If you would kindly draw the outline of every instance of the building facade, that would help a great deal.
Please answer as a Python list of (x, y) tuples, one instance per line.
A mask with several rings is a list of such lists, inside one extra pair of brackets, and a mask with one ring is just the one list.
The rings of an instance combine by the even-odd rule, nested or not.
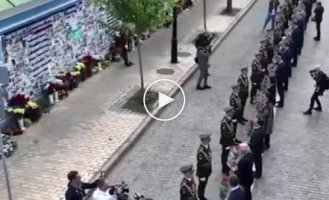
[(2, 104), (5, 104), (7, 99), (18, 93), (22, 93), (33, 98), (39, 97), (46, 82), (57, 74), (62, 71), (66, 72), (72, 70), (77, 59), (84, 55), (104, 54), (108, 50), (111, 40), (105, 29), (101, 27), (99, 21), (106, 21), (113, 25), (118, 23), (114, 17), (108, 16), (102, 11), (93, 6), (89, 0), (56, 0), (41, 5), (3, 20), (0, 21), (0, 66), (5, 67), (8, 72), (9, 80), (8, 84), (3, 84)]

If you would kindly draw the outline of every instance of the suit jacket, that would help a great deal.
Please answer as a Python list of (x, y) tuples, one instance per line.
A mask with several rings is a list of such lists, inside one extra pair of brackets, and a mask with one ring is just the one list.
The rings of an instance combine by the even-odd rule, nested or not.
[(230, 192), (228, 199), (229, 200), (244, 200), (245, 198), (245, 191), (243, 187), (241, 186), (238, 187), (238, 188)]
[(97, 181), (96, 181), (92, 183), (82, 183), (80, 188), (77, 188), (73, 186), (70, 184), (68, 184), (68, 187), (65, 194), (65, 200), (82, 200), (86, 195), (85, 190), (88, 189), (96, 188), (97, 186)]
[(235, 173), (238, 177), (241, 185), (246, 186), (251, 186), (254, 180), (253, 172), (252, 168), (254, 160), (253, 157), (252, 153), (249, 153), (242, 157), (238, 163), (238, 168), (236, 172)]
[(259, 154), (263, 153), (263, 146), (264, 142), (265, 130), (263, 127), (258, 127), (260, 128), (255, 128), (250, 139), (249, 145), (251, 150), (252, 150), (253, 154)]

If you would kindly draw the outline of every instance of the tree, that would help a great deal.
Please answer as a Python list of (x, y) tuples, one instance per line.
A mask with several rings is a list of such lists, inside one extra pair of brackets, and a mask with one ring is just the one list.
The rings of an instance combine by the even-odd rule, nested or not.
[[(175, 3), (175, 0), (92, 0), (96, 5), (102, 9), (104, 9), (106, 13), (115, 17), (119, 20), (124, 24), (129, 24), (133, 25), (133, 29), (137, 35), (137, 40), (140, 41), (140, 38), (143, 33), (168, 21), (168, 10), (171, 10)], [(144, 85), (143, 70), (141, 49), (141, 45), (139, 42), (138, 47), (138, 54), (140, 74), (141, 84), (141, 91), (142, 97), (144, 92)]]

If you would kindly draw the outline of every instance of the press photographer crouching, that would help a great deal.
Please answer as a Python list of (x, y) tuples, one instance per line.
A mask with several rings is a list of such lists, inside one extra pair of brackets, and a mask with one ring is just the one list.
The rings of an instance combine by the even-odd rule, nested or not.
[(81, 177), (78, 172), (79, 171), (70, 171), (67, 175), (68, 181), (69, 179), (68, 187), (65, 194), (65, 199), (68, 200), (82, 200), (86, 197), (86, 193), (85, 190), (88, 189), (93, 189), (97, 187), (98, 181), (98, 180), (92, 183), (85, 183), (81, 181)]

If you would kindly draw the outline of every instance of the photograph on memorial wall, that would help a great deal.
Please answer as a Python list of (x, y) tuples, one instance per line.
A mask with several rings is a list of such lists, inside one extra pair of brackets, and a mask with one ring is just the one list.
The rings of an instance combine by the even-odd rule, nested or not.
[(86, 55), (105, 54), (110, 44), (110, 38), (100, 26), (98, 21), (108, 19), (105, 13), (98, 10), (87, 1), (81, 1), (72, 6), (12, 32), (4, 34), (4, 39), (3, 54), (5, 66), (7, 66), (9, 73), (9, 84), (5, 86), (9, 97), (19, 93), (32, 97), (36, 97), (40, 96), (46, 83), (58, 74), (62, 72), (68, 72), (72, 70), (76, 62), (82, 57)]

